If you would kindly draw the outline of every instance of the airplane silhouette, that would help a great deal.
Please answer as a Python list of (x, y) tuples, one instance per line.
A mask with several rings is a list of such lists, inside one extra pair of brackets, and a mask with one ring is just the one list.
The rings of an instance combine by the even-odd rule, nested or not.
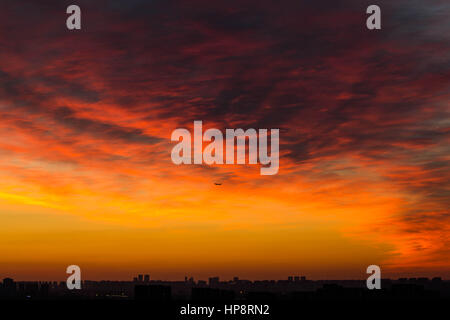
[(216, 185), (222, 185), (222, 183), (216, 183), (218, 182), (214, 183)]

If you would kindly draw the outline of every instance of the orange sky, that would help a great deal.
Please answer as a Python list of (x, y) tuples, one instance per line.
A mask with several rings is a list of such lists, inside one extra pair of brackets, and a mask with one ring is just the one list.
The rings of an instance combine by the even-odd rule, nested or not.
[[(436, 15), (432, 8), (409, 8), (412, 19), (423, 9), (420, 31), (387, 20), (383, 26), (391, 33), (370, 33), (361, 26), (360, 7), (355, 0), (346, 8), (329, 7), (326, 11), (318, 5), (302, 7), (303, 20), (289, 12), (301, 9), (293, 2), (286, 11), (269, 2), (232, 7), (203, 1), (197, 10), (182, 1), (176, 9), (160, 2), (153, 4), (116, 2), (117, 7), (80, 1), (86, 10), (85, 27), (77, 33), (64, 29), (64, 9), (27, 3), (29, 10), (19, 12), (16, 1), (7, 1), (0, 20), (0, 40), (0, 276), (24, 280), (64, 279), (67, 265), (80, 265), (84, 279), (129, 279), (141, 272), (159, 279), (182, 279), (185, 275), (203, 278), (215, 275), (253, 279), (278, 278), (301, 274), (315, 279), (364, 278), (367, 265), (381, 265), (383, 276), (450, 276), (449, 147), (449, 34), (440, 32), (438, 21), (447, 21), (444, 14)], [(259, 165), (177, 166), (171, 162), (171, 131), (182, 126), (192, 130), (193, 120), (202, 120), (205, 128), (280, 128), (280, 170), (276, 176), (260, 176)], [(386, 4), (391, 15), (401, 20), (405, 11)], [(310, 18), (320, 12), (322, 19)]]

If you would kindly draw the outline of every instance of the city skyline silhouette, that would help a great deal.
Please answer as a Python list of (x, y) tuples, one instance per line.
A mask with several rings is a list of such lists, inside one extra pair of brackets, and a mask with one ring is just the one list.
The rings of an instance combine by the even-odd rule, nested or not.
[[(1, 0), (0, 21), (0, 277), (23, 281), (65, 281), (67, 266), (80, 266), (82, 281), (121, 280), (135, 274), (150, 274), (151, 278), (183, 282), (185, 275), (199, 279), (276, 279), (301, 276), (318, 281), (367, 279), (367, 266), (380, 266), (383, 279), (415, 278), (450, 279), (450, 91), (449, 1), (378, 0), (376, 6), (382, 23), (371, 29), (373, 3), (357, 0), (286, 0), (281, 3), (268, 0), (119, 0), (62, 2), (58, 0)], [(153, 295), (153, 289), (143, 288), (143, 295)], [(168, 296), (167, 288), (159, 288), (159, 295)]]

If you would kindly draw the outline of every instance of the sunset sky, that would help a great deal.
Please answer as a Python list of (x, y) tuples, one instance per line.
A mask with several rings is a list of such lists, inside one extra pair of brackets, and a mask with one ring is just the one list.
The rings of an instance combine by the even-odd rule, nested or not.
[[(366, 29), (366, 9), (373, 1), (360, 0), (275, 1), (257, 0), (227, 1), (188, 0), (104, 0), (100, 1), (0, 0), (0, 279), (7, 276), (20, 280), (64, 280), (67, 265), (80, 265), (83, 279), (130, 279), (138, 273), (149, 273), (152, 279), (182, 279), (186, 275), (204, 279), (211, 276), (263, 279), (302, 275), (316, 279), (365, 278), (367, 265), (380, 265), (383, 277), (421, 276), (450, 278), (450, 3), (446, 0), (376, 0), (382, 11), (382, 30)], [(171, 132), (177, 128), (193, 129), (193, 120), (202, 120), (204, 128), (280, 128), (280, 168), (277, 175), (261, 176), (259, 165), (174, 165), (171, 160)], [(82, 7), (82, 30), (66, 30), (66, 7), (74, 3)]]

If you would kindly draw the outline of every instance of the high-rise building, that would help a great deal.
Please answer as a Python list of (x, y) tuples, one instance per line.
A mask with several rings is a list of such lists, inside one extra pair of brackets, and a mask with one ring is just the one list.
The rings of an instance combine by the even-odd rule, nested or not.
[(142, 300), (163, 301), (169, 301), (171, 298), (171, 286), (155, 285), (137, 285), (134, 289), (134, 298), (137, 300)]
[(14, 288), (15, 290), (16, 285), (13, 279), (9, 278), (4, 278), (3, 281), (3, 288), (7, 289)]
[(150, 281), (150, 277), (147, 273), (145, 276), (144, 274), (144, 282), (149, 282)]
[(3, 281), (3, 291), (6, 296), (13, 296), (15, 295), (17, 290), (16, 283), (13, 279), (9, 278), (4, 278)]
[(210, 286), (213, 285), (219, 284), (219, 277), (210, 277), (209, 280), (209, 284)]
[(138, 275), (138, 280), (139, 282), (143, 282), (143, 275), (141, 274)]

